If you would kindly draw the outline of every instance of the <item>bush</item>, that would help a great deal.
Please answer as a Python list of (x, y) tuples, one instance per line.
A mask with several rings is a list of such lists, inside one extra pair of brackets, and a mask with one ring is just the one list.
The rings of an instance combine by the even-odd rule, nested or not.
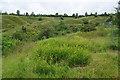
[(120, 49), (118, 48), (119, 46), (118, 45), (114, 43), (115, 44), (110, 45), (110, 49), (116, 50)]
[(13, 48), (21, 43), (20, 40), (11, 39), (13, 40), (9, 39), (3, 39), (2, 42), (2, 53), (3, 55), (7, 55), (6, 51), (7, 52), (8, 52), (13, 49)]
[[(47, 39), (48, 40), (44, 41), (43, 42), (38, 45), (40, 45), (37, 49), (35, 53), (35, 58), (38, 59), (47, 60), (45, 61), (49, 64), (54, 64), (62, 62), (62, 61), (66, 63), (66, 65), (69, 64), (74, 66), (78, 65), (82, 66), (86, 66), (89, 62), (90, 56), (86, 51), (87, 46), (86, 48), (86, 46), (82, 46), (84, 47), (82, 48), (76, 44), (79, 44), (74, 42), (75, 41), (69, 42), (69, 43), (64, 40)], [(85, 43), (81, 44), (81, 46), (84, 45), (84, 44)]]
[(21, 31), (16, 31), (12, 36), (13, 39), (16, 39), (22, 41), (23, 39), (23, 35)]
[(94, 15), (94, 17), (98, 17), (98, 15)]
[(74, 66), (85, 66), (90, 63), (90, 55), (88, 53), (84, 52), (76, 52), (78, 53), (74, 53), (76, 54), (72, 56), (69, 60), (69, 66), (73, 67)]
[(88, 20), (83, 20), (84, 25), (85, 24), (89, 24)]
[(95, 23), (95, 26), (99, 26), (100, 23)]
[(41, 18), (37, 19), (40, 21), (43, 19)]
[(64, 20), (64, 18), (62, 17), (59, 19)]
[(54, 65), (50, 65), (44, 60), (38, 60), (35, 64), (34, 68), (34, 72), (38, 74), (40, 78), (59, 78), (66, 77), (66, 73), (70, 72), (69, 71), (69, 66), (65, 66), (67, 65), (60, 67), (62, 66)]
[(61, 21), (57, 28), (58, 31), (61, 31), (69, 29), (69, 26), (62, 21)]
[(81, 31), (80, 30), (80, 28), (79, 27), (75, 27), (74, 29), (73, 27), (73, 32)]
[(55, 70), (53, 66), (48, 64), (45, 60), (37, 60), (36, 64), (34, 68), (34, 72), (38, 74), (54, 74), (55, 72)]
[(93, 26), (89, 25), (84, 25), (81, 29), (81, 31), (86, 32), (93, 31), (97, 29)]
[[(38, 49), (40, 50), (37, 50), (38, 57), (37, 55), (38, 60), (40, 58), (41, 58), (45, 60), (46, 60), (46, 62), (50, 64), (54, 64), (59, 62), (68, 58), (69, 54), (68, 56), (69, 52), (68, 49), (64, 47), (62, 48), (61, 46), (61, 48), (56, 46), (55, 48), (51, 46), (47, 45), (48, 46), (43, 46)], [(43, 50), (44, 50), (44, 51), (43, 52)]]
[[(41, 77), (66, 77), (64, 78), (68, 77), (70, 66), (71, 68), (74, 67), (83, 66), (87, 66), (90, 62), (91, 57), (89, 53), (87, 53), (87, 50), (89, 46), (85, 44), (87, 44), (87, 43), (84, 38), (75, 37), (71, 39), (68, 42), (68, 39), (61, 37), (63, 38), (51, 38), (38, 42), (34, 50), (35, 50), (33, 55), (32, 53), (31, 56), (31, 57), (34, 63), (34, 72), (38, 74), (40, 78)], [(78, 41), (79, 40), (81, 41)]]
[(25, 32), (26, 32), (26, 27), (24, 26), (22, 26), (22, 31)]
[(55, 28), (53, 27), (45, 27), (44, 30), (43, 28), (39, 34), (39, 38), (40, 40), (44, 38), (42, 37), (49, 38), (55, 36)]

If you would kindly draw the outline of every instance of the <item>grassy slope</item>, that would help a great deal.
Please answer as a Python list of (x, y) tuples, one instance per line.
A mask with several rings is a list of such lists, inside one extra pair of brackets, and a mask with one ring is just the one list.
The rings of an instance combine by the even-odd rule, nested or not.
[[(5, 57), (3, 57), (3, 77), (8, 77), (6, 78), (15, 77), (24, 77), (28, 78), (29, 77), (33, 78), (44, 77), (72, 77), (89, 78), (87, 77), (94, 78), (114, 78), (118, 76), (118, 64), (117, 60), (118, 58), (117, 51), (110, 49), (111, 42), (110, 35), (111, 29), (109, 28), (103, 29), (105, 28), (101, 28), (96, 31), (90, 32), (79, 32), (71, 34), (64, 36), (52, 38), (41, 41), (33, 42), (28, 42), (22, 45), (16, 47), (9, 56)], [(33, 61), (33, 57), (35, 53), (36, 50), (39, 50), (43, 43), (47, 43), (43, 45), (46, 46), (49, 44), (52, 47), (45, 48), (44, 46), (43, 49), (47, 50), (47, 49), (55, 46), (59, 48), (59, 45), (69, 44), (70, 43), (71, 45), (75, 45), (79, 44), (88, 45), (88, 47), (85, 46), (91, 55), (92, 59), (91, 58), (90, 64), (84, 67), (73, 67), (68, 69), (68, 70), (63, 66), (60, 68), (60, 66), (53, 65), (59, 74), (57, 75), (45, 74), (47, 75), (42, 74), (40, 75), (33, 72), (33, 66), (34, 68)], [(22, 20), (19, 25), (20, 26), (24, 24), (29, 26), (28, 27), (31, 29), (33, 29), (33, 27), (36, 27), (35, 30), (39, 27), (45, 27), (49, 25), (57, 25), (59, 21), (59, 19), (57, 23), (56, 19), (57, 20), (56, 18), (44, 18), (44, 20), (42, 21), (36, 21), (32, 23), (31, 21), (35, 21), (34, 20), (28, 19), (25, 17), (20, 17)], [(74, 19), (70, 18), (66, 18), (65, 21), (66, 23), (73, 24), (79, 24), (79, 20), (83, 19), (85, 18)], [(88, 17), (90, 21), (99, 21), (99, 23), (102, 19), (102, 21), (107, 18), (101, 17), (100, 17), (96, 19), (92, 18), (90, 18)], [(7, 35), (12, 31), (11, 30), (6, 31), (6, 35)], [(80, 49), (80, 47), (76, 47), (75, 50)], [(16, 28), (12, 28), (15, 30), (18, 29), (17, 25)], [(64, 65), (64, 63), (61, 63), (58, 65)], [(102, 18), (101, 20), (97, 20), (97, 19), (101, 18)], [(6, 27), (2, 29), (8, 29)], [(68, 48), (66, 45), (66, 49)], [(49, 53), (49, 49), (48, 52), (46, 53)], [(57, 70), (59, 69), (62, 71)], [(54, 42), (57, 41), (57, 43)], [(15, 19), (18, 17), (14, 18)], [(75, 47), (70, 47), (73, 48)], [(30, 22), (28, 21), (30, 20)], [(14, 22), (13, 24), (15, 24)], [(62, 53), (62, 50), (61, 51)]]

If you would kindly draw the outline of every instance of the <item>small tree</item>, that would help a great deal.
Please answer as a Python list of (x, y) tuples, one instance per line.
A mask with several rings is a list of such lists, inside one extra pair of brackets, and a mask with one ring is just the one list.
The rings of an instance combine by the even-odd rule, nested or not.
[(90, 15), (91, 16), (93, 16), (92, 11)]
[(29, 16), (28, 12), (26, 12), (26, 16)]
[(76, 13), (75, 18), (78, 18), (78, 13)]
[(68, 16), (65, 12), (64, 15), (66, 18)]
[(54, 32), (55, 34), (55, 28), (50, 26), (46, 28), (43, 28), (41, 32), (40, 31), (38, 39), (42, 39), (45, 38), (43, 39), (48, 38), (55, 36)]
[(106, 13), (105, 11), (104, 16), (107, 16), (107, 12)]
[(88, 15), (87, 11), (85, 14), (86, 18)]
[(35, 16), (34, 11), (33, 13), (32, 11), (31, 16)]
[(95, 12), (95, 15), (97, 15), (97, 12)]
[(56, 13), (55, 16), (58, 16), (58, 13)]
[(20, 11), (18, 9), (17, 12), (16, 12), (18, 16), (20, 15)]
[(72, 17), (75, 17), (75, 14), (72, 14)]
[(57, 29), (57, 31), (64, 31), (70, 28), (69, 27), (67, 24), (66, 25), (64, 21), (61, 21), (58, 26)]
[(94, 17), (97, 17), (97, 12), (95, 12)]

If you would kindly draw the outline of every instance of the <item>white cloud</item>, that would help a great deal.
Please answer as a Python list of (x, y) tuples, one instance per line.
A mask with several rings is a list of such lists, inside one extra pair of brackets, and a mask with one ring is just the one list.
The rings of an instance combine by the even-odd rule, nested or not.
[(97, 12), (101, 13), (106, 12), (110, 12), (110, 13), (114, 12), (114, 6), (116, 6), (118, 1), (119, 0), (0, 0), (0, 10), (9, 12), (13, 12), (15, 13), (17, 9), (21, 11), (21, 13), (23, 13), (27, 12), (31, 13), (32, 11), (38, 14), (38, 13), (47, 14), (55, 14), (57, 12), (62, 14), (65, 13), (69, 14), (76, 13), (83, 14), (87, 11), (88, 13), (93, 12)]

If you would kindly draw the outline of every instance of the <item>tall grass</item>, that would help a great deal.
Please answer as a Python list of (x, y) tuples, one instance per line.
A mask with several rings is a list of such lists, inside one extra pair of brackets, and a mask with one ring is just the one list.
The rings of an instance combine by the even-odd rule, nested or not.
[[(42, 17), (42, 21), (38, 21), (39, 17), (27, 17), (21, 16), (19, 20), (17, 21), (23, 20), (24, 21), (18, 22), (18, 27), (16, 24), (9, 20), (4, 20), (7, 24), (7, 21), (11, 22), (11, 24), (15, 25), (16, 28), (12, 28), (12, 30), (7, 29), (5, 24), (3, 24), (6, 30), (9, 30), (5, 32), (2, 33), (7, 33), (3, 35), (6, 39), (3, 40), (3, 42), (4, 52), (8, 52), (10, 54), (7, 56), (3, 57), (3, 77), (6, 78), (114, 78), (118, 76), (118, 72), (117, 74), (118, 69), (117, 65), (118, 55), (116, 54), (116, 50), (114, 50), (110, 47), (115, 47), (115, 45), (111, 43), (111, 28), (107, 28), (103, 25), (101, 25), (106, 19), (106, 17), (86, 17), (74, 19), (72, 18), (64, 18), (63, 22), (59, 23), (60, 19), (56, 18), (46, 17)], [(83, 27), (86, 25), (82, 25), (84, 22), (84, 20), (88, 20), (89, 24), (90, 23), (88, 27), (94, 28), (94, 25), (96, 28), (97, 30), (89, 32), (80, 32), (81, 31), (81, 26)], [(21, 24), (26, 24), (26, 31), (24, 32), (20, 30), (23, 29), (19, 26), (24, 26)], [(17, 16), (14, 18), (14, 16), (9, 16), (7, 17), (10, 19), (18, 19), (19, 17)], [(42, 37), (45, 36), (49, 38), (47, 39), (37, 41), (37, 40)], [(66, 34), (72, 32), (72, 29), (74, 29), (73, 32), (80, 31), (76, 33), (68, 34)], [(54, 37), (56, 35), (63, 35), (65, 34), (67, 35), (63, 36)], [(95, 24), (95, 23), (99, 23), (99, 25), (95, 26)], [(26, 43), (24, 44), (23, 44), (19, 46), (20, 43)], [(39, 32), (41, 32), (42, 35), (39, 35)], [(11, 27), (13, 25), (11, 25), (7, 27)], [(8, 51), (9, 48), (12, 51)], [(3, 16), (6, 18), (7, 16)], [(115, 42), (117, 41), (116, 39)], [(15, 53), (17, 54), (12, 54)]]

